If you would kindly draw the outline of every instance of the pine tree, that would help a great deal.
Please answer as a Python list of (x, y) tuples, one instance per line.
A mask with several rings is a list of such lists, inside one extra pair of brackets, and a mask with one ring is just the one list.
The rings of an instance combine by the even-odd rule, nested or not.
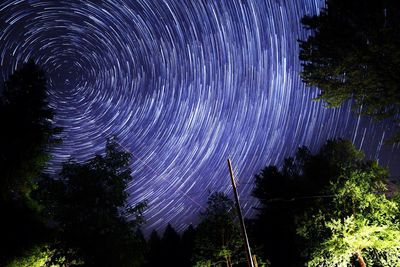
[(32, 59), (10, 76), (3, 86), (0, 97), (0, 120), (1, 124), (0, 137), (0, 214), (2, 214), (2, 226), (0, 230), (0, 245), (2, 249), (0, 256), (0, 265), (2, 266), (13, 257), (21, 255), (46, 239), (45, 227), (38, 216), (38, 204), (32, 200), (31, 192), (36, 186), (36, 180), (40, 176), (49, 157), (49, 148), (60, 140), (54, 137), (60, 131), (52, 125), (53, 112), (49, 107), (47, 102), (45, 73)]

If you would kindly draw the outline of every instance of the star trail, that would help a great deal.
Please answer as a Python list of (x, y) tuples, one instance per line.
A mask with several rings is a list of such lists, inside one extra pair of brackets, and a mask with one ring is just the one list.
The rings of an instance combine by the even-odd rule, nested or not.
[(146, 229), (161, 229), (170, 222), (179, 230), (196, 221), (198, 214), (204, 206), (210, 192), (223, 191), (232, 195), (226, 159), (230, 156), (236, 173), (241, 201), (247, 216), (252, 216), (256, 202), (250, 195), (253, 185), (253, 176), (269, 163), (279, 165), (284, 158), (293, 154), (298, 146), (307, 145), (314, 151), (329, 138), (338, 137), (350, 139), (371, 158), (377, 158), (382, 165), (389, 166), (394, 174), (399, 174), (400, 145), (385, 145), (384, 140), (393, 130), (390, 126), (351, 114), (349, 103), (339, 109), (326, 109), (323, 103), (311, 100), (318, 95), (317, 89), (305, 88), (299, 77), (298, 39), (304, 39), (309, 33), (303, 30), (299, 22), (302, 16), (318, 13), (324, 1), (320, 0), (221, 0), (177, 1), (157, 0), (123, 1), (119, 0), (63, 1), (5, 0), (0, 5), (0, 37), (1, 75), (4, 80), (23, 62), (32, 57), (47, 71), (49, 103), (56, 110), (55, 125), (63, 128), (63, 143), (52, 150), (53, 157), (47, 169), (55, 171), (69, 157), (84, 160), (103, 150), (106, 137), (117, 136), (122, 146), (132, 153), (132, 181), (127, 189), (132, 204), (145, 199), (149, 201)]

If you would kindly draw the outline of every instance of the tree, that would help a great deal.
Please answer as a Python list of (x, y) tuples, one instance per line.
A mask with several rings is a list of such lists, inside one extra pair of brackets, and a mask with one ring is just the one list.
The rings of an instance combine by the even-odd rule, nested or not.
[(358, 263), (360, 267), (373, 266), (400, 266), (400, 205), (396, 202), (387, 198), (384, 193), (387, 189), (381, 177), (377, 173), (356, 171), (346, 175), (340, 176), (338, 180), (329, 186), (327, 193), (334, 195), (330, 200), (309, 210), (302, 218), (298, 232), (309, 241), (310, 249), (310, 259), (307, 266), (349, 266)]
[(48, 105), (46, 91), (46, 81), (44, 71), (31, 60), (26, 63), (18, 70), (5, 82), (0, 101), (0, 120), (2, 124), (2, 129), (0, 132), (0, 179), (1, 201), (9, 200), (29, 198), (29, 194), (34, 186), (34, 178), (37, 178), (41, 173), (45, 164), (49, 158), (48, 148), (57, 141), (59, 140), (53, 136), (60, 130), (52, 126), (53, 111)]
[(161, 257), (163, 265), (170, 266), (182, 266), (181, 245), (181, 240), (179, 235), (176, 231), (171, 225), (172, 224), (168, 224), (165, 230), (161, 240)]
[(50, 255), (50, 251), (46, 245), (36, 245), (38, 246), (34, 246), (32, 249), (25, 251), (25, 252), (22, 256), (18, 257), (15, 258), (6, 265), (8, 267), (41, 267), (45, 264), (48, 259)]
[[(353, 107), (363, 114), (369, 115), (379, 120), (389, 118), (393, 120), (395, 125), (399, 126), (400, 104), (400, 53), (400, 6), (396, 1), (388, 0), (379, 1), (371, 0), (348, 1), (342, 0), (326, 0), (326, 8), (322, 9), (319, 15), (313, 16), (305, 16), (301, 21), (305, 28), (313, 32), (306, 40), (300, 41), (300, 58), (303, 62), (301, 76), (304, 82), (309, 86), (316, 86), (321, 90), (318, 99), (322, 99), (331, 107), (336, 107), (349, 99), (353, 99)], [(400, 142), (400, 132), (398, 132), (394, 139)]]
[[(126, 200), (128, 195), (125, 191), (128, 182), (132, 179), (129, 167), (130, 154), (121, 150), (114, 140), (108, 140), (104, 156), (98, 155), (83, 164), (70, 161), (63, 166), (59, 179), (44, 179), (40, 184), (40, 189), (36, 197), (45, 208), (44, 212), (51, 218), (57, 230), (56, 240), (49, 245), (53, 252), (48, 265), (56, 263), (89, 266), (138, 266), (142, 258), (140, 247), (145, 245), (141, 243), (141, 238), (137, 234), (137, 230), (142, 222), (142, 212), (145, 207), (145, 202), (140, 203), (133, 207), (129, 206)], [(128, 215), (132, 220), (127, 220)]]
[[(363, 153), (355, 148), (351, 141), (340, 140), (328, 140), (316, 154), (312, 154), (306, 146), (299, 148), (294, 158), (286, 158), (282, 167), (268, 166), (255, 177), (255, 187), (252, 195), (259, 199), (260, 205), (254, 225), (256, 229), (255, 240), (257, 245), (263, 248), (263, 257), (271, 262), (272, 266), (303, 266), (302, 252), (306, 247), (304, 240), (297, 235), (296, 230), (298, 217), (303, 215), (304, 211), (313, 205), (323, 205), (326, 198), (324, 190), (330, 183), (335, 181), (342, 175), (347, 174), (351, 171), (370, 171), (382, 176), (388, 173), (372, 161), (365, 161)], [(315, 200), (320, 198), (321, 202), (316, 204)]]
[(162, 264), (163, 260), (161, 257), (161, 241), (157, 231), (153, 230), (150, 235), (150, 237), (148, 243), (148, 249), (146, 262), (145, 266), (151, 267), (155, 267), (163, 265)]
[(12, 74), (4, 84), (0, 92), (0, 119), (1, 123), (0, 140), (0, 214), (2, 214), (2, 226), (0, 232), (0, 245), (3, 249), (0, 255), (0, 265), (4, 265), (12, 258), (23, 254), (46, 239), (46, 230), (37, 213), (38, 209), (37, 203), (32, 200), (31, 193), (36, 186), (36, 180), (41, 173), (49, 157), (48, 151), (50, 147), (60, 140), (54, 136), (61, 130), (52, 126), (53, 110), (47, 105), (46, 82), (44, 71), (31, 60)]
[(206, 210), (201, 215), (201, 221), (196, 229), (195, 250), (194, 258), (196, 262), (196, 266), (222, 266), (223, 264), (228, 267), (246, 259), (242, 252), (242, 242), (236, 213), (235, 211), (233, 202), (222, 192), (216, 192), (209, 196)]
[(193, 266), (193, 262), (192, 258), (194, 253), (195, 240), (196, 236), (196, 231), (192, 225), (189, 225), (182, 235), (181, 242), (182, 246), (183, 264), (182, 266)]

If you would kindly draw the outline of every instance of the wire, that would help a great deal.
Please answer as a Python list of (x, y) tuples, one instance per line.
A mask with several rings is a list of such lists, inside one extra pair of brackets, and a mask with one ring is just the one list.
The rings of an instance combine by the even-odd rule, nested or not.
[(298, 200), (307, 199), (324, 198), (332, 198), (338, 195), (318, 195), (312, 196), (296, 197), (288, 199), (282, 198), (264, 199), (260, 199), (258, 200), (263, 200), (267, 202), (267, 203), (274, 202), (282, 201), (283, 202), (290, 202)]

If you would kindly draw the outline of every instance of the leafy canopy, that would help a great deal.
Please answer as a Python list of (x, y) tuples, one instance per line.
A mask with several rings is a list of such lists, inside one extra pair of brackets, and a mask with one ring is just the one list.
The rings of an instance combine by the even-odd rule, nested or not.
[[(332, 194), (326, 192), (326, 187), (344, 175), (355, 171), (375, 173), (380, 176), (385, 176), (387, 172), (372, 161), (366, 161), (362, 152), (356, 149), (350, 141), (338, 139), (340, 140), (328, 140), (315, 155), (306, 147), (299, 148), (295, 156), (284, 159), (283, 167), (267, 166), (255, 177), (255, 186), (253, 194), (259, 201), (258, 213), (254, 223), (255, 233), (254, 240), (261, 249), (263, 258), (269, 260), (273, 266), (304, 266), (303, 251), (311, 246), (295, 233), (298, 226), (298, 218), (303, 215), (305, 211), (314, 206), (318, 208), (326, 204), (330, 199)], [(310, 236), (309, 242), (319, 239)]]
[[(130, 154), (122, 150), (114, 140), (108, 140), (106, 147), (105, 155), (98, 155), (83, 164), (71, 161), (65, 164), (58, 179), (45, 179), (41, 182), (37, 196), (45, 208), (44, 212), (51, 218), (57, 230), (56, 240), (49, 246), (53, 253), (48, 265), (56, 263), (61, 264), (72, 264), (87, 266), (133, 266), (140, 264), (136, 261), (142, 259), (141, 250), (142, 240), (138, 234), (139, 225), (143, 222), (142, 213), (146, 205), (144, 201), (133, 207), (129, 206), (127, 202), (128, 195), (125, 190), (128, 182), (132, 179), (129, 167)], [(129, 215), (130, 221), (126, 220)]]
[(376, 172), (360, 171), (356, 171), (343, 175), (329, 186), (327, 193), (335, 196), (328, 201), (311, 209), (305, 213), (298, 228), (298, 233), (309, 241), (311, 247), (310, 259), (307, 266), (349, 266), (355, 263), (356, 259), (364, 262), (371, 266), (400, 266), (400, 207), (398, 202), (389, 199), (385, 196), (386, 188), (381, 177)]
[[(391, 118), (398, 127), (400, 122), (400, 37), (400, 6), (397, 1), (387, 0), (380, 1), (370, 0), (349, 1), (345, 0), (328, 0), (324, 9), (316, 16), (305, 16), (301, 21), (305, 28), (311, 30), (312, 34), (305, 40), (300, 40), (300, 56), (303, 68), (301, 75), (304, 82), (309, 86), (315, 86), (321, 90), (318, 98), (327, 102), (330, 107), (336, 107), (349, 99), (354, 99), (353, 107), (363, 114), (370, 115), (377, 119)], [(400, 132), (394, 140), (400, 141)]]

